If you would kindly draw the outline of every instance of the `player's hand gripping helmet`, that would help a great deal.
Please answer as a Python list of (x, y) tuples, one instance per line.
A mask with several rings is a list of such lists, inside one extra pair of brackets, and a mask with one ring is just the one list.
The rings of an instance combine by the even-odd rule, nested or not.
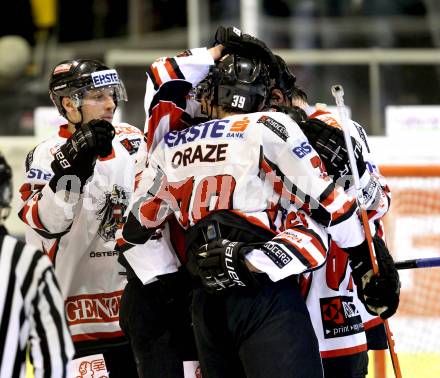
[(110, 69), (101, 62), (96, 60), (84, 59), (67, 60), (60, 63), (53, 69), (49, 84), (49, 92), (51, 99), (62, 116), (66, 117), (66, 112), (62, 104), (62, 97), (70, 97), (76, 102), (76, 106), (80, 107), (83, 105), (86, 93), (92, 91), (96, 92), (95, 98), (99, 98), (100, 91), (109, 90), (116, 105), (121, 101), (127, 101), (127, 96), (124, 84), (120, 79), (115, 69)]
[(10, 205), (12, 200), (12, 172), (11, 168), (2, 154), (0, 152), (0, 224), (7, 218), (10, 213), (11, 207)]
[(222, 106), (226, 111), (247, 113), (260, 111), (266, 103), (273, 80), (270, 79), (267, 65), (257, 58), (242, 56), (236, 53), (234, 54), (228, 54), (221, 58), (211, 69), (206, 79), (197, 88), (198, 91), (197, 96), (199, 100), (205, 99), (212, 105)]

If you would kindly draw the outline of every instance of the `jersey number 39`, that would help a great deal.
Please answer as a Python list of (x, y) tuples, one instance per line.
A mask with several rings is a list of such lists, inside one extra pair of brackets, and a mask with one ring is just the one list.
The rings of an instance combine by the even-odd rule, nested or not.
[(246, 98), (242, 96), (236, 95), (234, 95), (231, 104), (232, 107), (243, 109), (245, 104)]

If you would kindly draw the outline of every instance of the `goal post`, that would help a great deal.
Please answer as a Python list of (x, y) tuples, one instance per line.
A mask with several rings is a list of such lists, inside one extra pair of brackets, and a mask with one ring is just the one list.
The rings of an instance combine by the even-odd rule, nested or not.
[[(390, 188), (392, 197), (390, 210), (384, 219), (387, 243), (393, 256), (396, 261), (419, 258), (440, 257), (440, 163), (431, 165), (427, 164), (403, 165), (381, 165), (380, 170)], [(392, 329), (403, 376), (415, 378), (431, 378), (440, 377), (440, 267), (399, 271), (402, 284), (399, 310), (389, 321)], [(386, 377), (393, 377), (391, 366), (384, 367), (380, 352), (375, 358), (375, 371), (386, 371)], [(383, 378), (376, 375), (375, 378)]]

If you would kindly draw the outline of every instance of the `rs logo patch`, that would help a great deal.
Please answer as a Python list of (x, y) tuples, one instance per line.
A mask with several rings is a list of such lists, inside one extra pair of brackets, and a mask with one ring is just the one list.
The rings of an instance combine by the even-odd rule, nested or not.
[(299, 158), (301, 159), (312, 151), (312, 148), (308, 142), (304, 142), (300, 144), (302, 145), (296, 147), (292, 150), (295, 155)]

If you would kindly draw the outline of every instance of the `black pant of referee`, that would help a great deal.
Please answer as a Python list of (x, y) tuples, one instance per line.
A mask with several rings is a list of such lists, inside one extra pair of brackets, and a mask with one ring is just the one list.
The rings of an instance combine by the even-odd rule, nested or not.
[(246, 288), (233, 288), (219, 294), (209, 294), (201, 288), (194, 291), (192, 308), (194, 328), (203, 378), (271, 378), (322, 378), (323, 374), (318, 344), (304, 300), (301, 295), (295, 278), (291, 277), (273, 283), (266, 275), (260, 274), (261, 288), (253, 290)]

